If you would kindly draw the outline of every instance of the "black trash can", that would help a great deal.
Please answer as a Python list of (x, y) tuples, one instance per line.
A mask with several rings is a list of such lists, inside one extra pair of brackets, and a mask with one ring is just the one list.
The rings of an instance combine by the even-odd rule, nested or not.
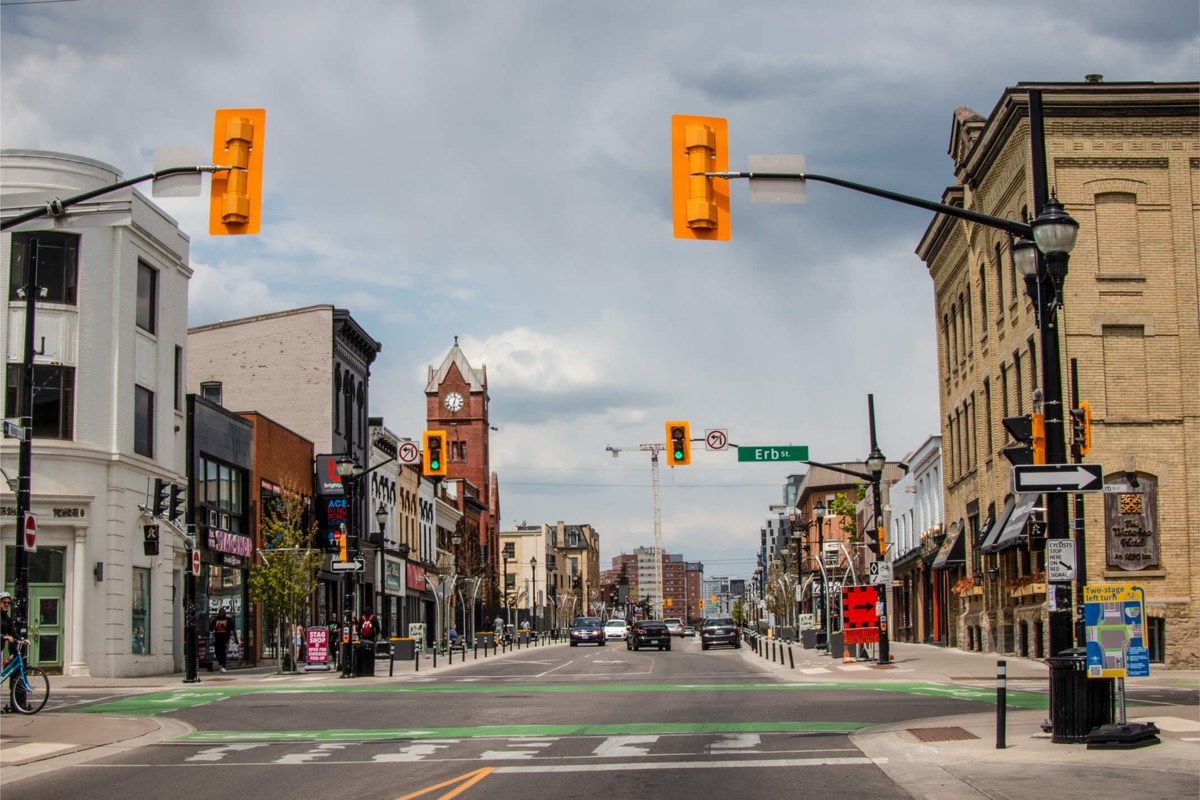
[(355, 676), (362, 676), (373, 677), (375, 673), (375, 646), (374, 642), (368, 641), (361, 641), (356, 645), (354, 654), (355, 664)]
[(1110, 678), (1087, 678), (1086, 649), (1077, 648), (1063, 651), (1054, 657), (1046, 658), (1050, 669), (1049, 698), (1050, 721), (1052, 726), (1052, 743), (1085, 743), (1089, 732), (1099, 726), (1113, 723), (1115, 710), (1115, 681)]

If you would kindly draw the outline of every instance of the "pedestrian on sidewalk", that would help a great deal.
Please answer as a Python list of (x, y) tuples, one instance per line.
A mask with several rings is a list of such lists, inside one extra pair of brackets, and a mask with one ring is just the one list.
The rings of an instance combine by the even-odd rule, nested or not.
[[(15, 655), (19, 639), (19, 633), (10, 613), (12, 600), (11, 594), (6, 591), (0, 591), (0, 635), (2, 639), (0, 643), (0, 655), (5, 655), (3, 659), (6, 664), (9, 658)], [(15, 686), (16, 674), (14, 672), (9, 681), (10, 689), (7, 695), (11, 697), (13, 687)], [(12, 712), (11, 706), (6, 703), (3, 707), (3, 714)]]
[(234, 620), (228, 616), (226, 607), (222, 605), (216, 618), (211, 621), (210, 628), (214, 638), (214, 647), (219, 667), (219, 672), (225, 673), (227, 669), (228, 648), (231, 638), (236, 646), (240, 644), (237, 634)]

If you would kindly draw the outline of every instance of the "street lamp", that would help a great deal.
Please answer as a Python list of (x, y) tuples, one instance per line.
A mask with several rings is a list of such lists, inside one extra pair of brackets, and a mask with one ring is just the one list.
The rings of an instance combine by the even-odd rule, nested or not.
[[(882, 473), (887, 461), (876, 442), (872, 441), (872, 449), (865, 462), (871, 475), (873, 502), (873, 517), (876, 528), (876, 537), (878, 556), (881, 560), (887, 558), (882, 515), (881, 486)], [(880, 584), (878, 596), (881, 612), (879, 616), (879, 649), (878, 660), (880, 664), (890, 663), (889, 636), (887, 625), (887, 586)], [(874, 417), (872, 404), (871, 413), (871, 434), (874, 441)]]
[(823, 526), (827, 511), (826, 506), (822, 500), (818, 499), (813, 509), (814, 514), (818, 529), (818, 545), (817, 552), (818, 566), (822, 575), (821, 589), (817, 611), (821, 625), (822, 637), (827, 649), (829, 628), (828, 621), (828, 611), (829, 605), (827, 596), (828, 584), (825, 578), (823, 555), (824, 549)]
[(531, 605), (532, 629), (536, 634), (537, 628), (537, 596), (536, 587), (537, 573), (536, 575), (537, 561), (536, 556), (532, 556), (530, 560), (532, 583)]
[[(347, 520), (348, 524), (342, 535), (347, 536), (356, 528), (354, 516), (357, 511), (355, 503), (358, 491), (358, 479), (363, 473), (362, 467), (350, 456), (344, 454), (336, 459), (336, 472), (347, 486), (346, 492), (348, 509)], [(356, 580), (354, 572), (346, 572), (343, 577), (343, 630), (351, 629), (356, 620), (357, 592)], [(342, 652), (342, 678), (353, 678), (354, 674), (352, 636), (343, 635)]]
[[(374, 515), (378, 525), (379, 539), (377, 546), (377, 554), (375, 568), (375, 591), (377, 600), (383, 593), (383, 587), (385, 571), (383, 561), (383, 549), (385, 538), (386, 526), (389, 516), (388, 508), (381, 502)], [(385, 612), (384, 616), (388, 619), (390, 630), (390, 615)]]
[(454, 588), (457, 583), (457, 568), (458, 550), (462, 540), (461, 532), (456, 528), (451, 537), (452, 547), (452, 569), (450, 585), (450, 590), (446, 600), (447, 624), (453, 625), (453, 610), (452, 607), (454, 599)]

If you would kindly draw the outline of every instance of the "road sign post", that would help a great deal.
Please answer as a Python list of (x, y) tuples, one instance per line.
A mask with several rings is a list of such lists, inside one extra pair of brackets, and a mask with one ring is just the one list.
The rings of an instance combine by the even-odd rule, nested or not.
[(1076, 565), (1075, 544), (1074, 540), (1066, 539), (1054, 539), (1046, 541), (1046, 555), (1047, 577), (1050, 583), (1061, 582), (1070, 582), (1076, 580)]

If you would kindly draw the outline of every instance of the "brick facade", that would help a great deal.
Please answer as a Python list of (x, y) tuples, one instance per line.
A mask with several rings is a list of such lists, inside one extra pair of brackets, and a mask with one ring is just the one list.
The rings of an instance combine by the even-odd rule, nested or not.
[[(1103, 495), (1087, 495), (1084, 504), (1088, 584), (1139, 583), (1146, 589), (1150, 632), (1167, 667), (1200, 667), (1197, 544), (1189, 532), (1198, 511), (1196, 463), (1200, 457), (1200, 335), (1195, 307), (1198, 290), (1195, 208), (1200, 201), (1200, 149), (1197, 84), (1100, 84), (1042, 84), (1049, 183), (1081, 229), (1071, 256), (1059, 320), (1065, 400), (1071, 399), (1070, 359), (1078, 360), (1078, 396), (1092, 405), (1094, 446), (1084, 461), (1103, 465), (1108, 488), (1146, 496), (1152, 486), (1157, 493), (1157, 517), (1149, 523), (1161, 556), (1157, 565), (1129, 571), (1110, 564)], [(1033, 390), (1041, 383), (1040, 353), (1032, 305), (1013, 266), (1009, 236), (996, 230), (937, 216), (917, 249), (933, 279), (938, 321), (940, 395), (947, 521), (999, 512), (1011, 490), (1011, 469), (999, 450), (1007, 443), (1000, 419), (1032, 411)], [(943, 201), (1013, 220), (1032, 212), (1027, 89), (1024, 85), (1007, 89), (989, 119), (962, 108), (955, 113), (950, 150), (957, 181)], [(1043, 553), (1025, 545), (979, 558), (972, 540), (963, 577), (974, 576), (978, 584), (952, 598), (960, 641), (979, 649), (1035, 656), (1045, 640), (1046, 606)]]

